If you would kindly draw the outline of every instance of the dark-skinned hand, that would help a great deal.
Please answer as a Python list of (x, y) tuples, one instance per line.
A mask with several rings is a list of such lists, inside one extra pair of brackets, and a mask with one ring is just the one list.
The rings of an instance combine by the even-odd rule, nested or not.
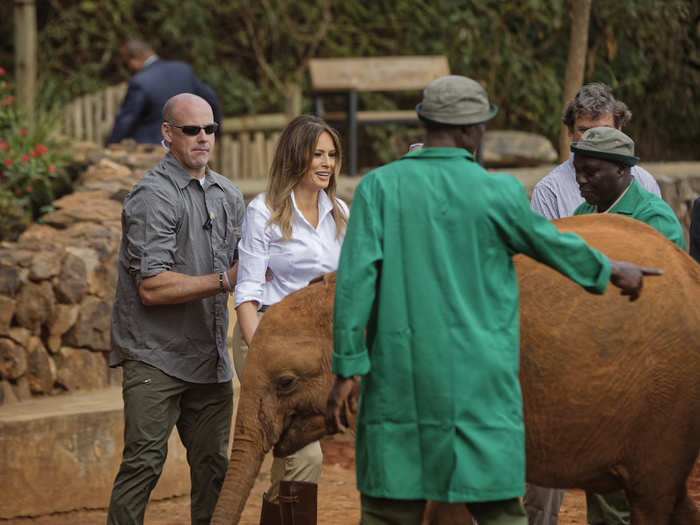
[(336, 376), (336, 380), (328, 398), (325, 418), (326, 422), (326, 426), (329, 433), (345, 432), (349, 429), (349, 423), (348, 416), (350, 412), (354, 414), (357, 412), (359, 389), (357, 388), (359, 380), (355, 377), (347, 378)]
[(658, 276), (663, 274), (663, 271), (659, 269), (643, 268), (629, 262), (610, 260), (611, 275), (610, 276), (610, 282), (617, 287), (621, 289), (621, 295), (626, 295), (630, 296), (630, 301), (634, 301), (640, 297), (643, 284), (643, 276)]

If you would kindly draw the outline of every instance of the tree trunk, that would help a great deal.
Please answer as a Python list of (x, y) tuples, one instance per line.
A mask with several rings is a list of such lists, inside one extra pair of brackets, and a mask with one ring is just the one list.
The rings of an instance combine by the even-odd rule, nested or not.
[[(583, 82), (588, 40), (590, 13), (592, 0), (571, 0), (571, 14), (572, 18), (568, 59), (564, 82), (563, 97), (563, 105), (573, 98)], [(569, 156), (569, 139), (567, 126), (562, 125), (560, 134), (559, 155), (560, 162), (565, 161)]]
[(26, 113), (29, 123), (33, 127), (34, 104), (36, 96), (37, 52), (37, 40), (36, 7), (35, 0), (15, 0), (14, 14), (15, 72), (17, 84), (17, 96), (19, 105)]

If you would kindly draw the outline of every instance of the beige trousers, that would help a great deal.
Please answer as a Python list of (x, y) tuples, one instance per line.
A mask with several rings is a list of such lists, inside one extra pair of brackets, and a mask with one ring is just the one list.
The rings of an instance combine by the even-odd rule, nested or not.
[[(322, 450), (319, 441), (315, 441), (292, 454), (283, 458), (274, 458), (271, 469), (270, 478), (270, 486), (266, 493), (266, 499), (274, 504), (278, 501), (280, 481), (299, 481), (317, 483), (320, 478), (323, 458)], [(238, 321), (235, 323), (232, 339), (232, 351), (235, 371), (240, 381), (248, 353), (248, 347), (243, 339)], [(263, 313), (259, 311), (258, 316), (262, 317)]]

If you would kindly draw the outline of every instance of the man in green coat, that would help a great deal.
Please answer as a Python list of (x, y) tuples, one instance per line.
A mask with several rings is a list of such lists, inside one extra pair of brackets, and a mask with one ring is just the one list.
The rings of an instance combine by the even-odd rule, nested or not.
[(574, 165), (576, 172), (576, 179), (585, 201), (574, 211), (574, 215), (594, 213), (614, 213), (624, 215), (647, 223), (684, 250), (686, 246), (681, 225), (670, 206), (659, 197), (643, 189), (631, 174), (631, 166), (635, 165), (640, 159), (634, 155), (634, 141), (620, 130), (608, 127), (595, 127), (586, 131), (579, 141), (571, 143), (571, 149), (574, 153)]
[[(624, 215), (645, 222), (684, 250), (686, 246), (681, 226), (671, 207), (660, 198), (642, 188), (631, 174), (631, 169), (640, 159), (634, 155), (635, 149), (633, 140), (620, 130), (608, 127), (595, 127), (589, 129), (582, 135), (580, 141), (571, 143), (571, 151), (575, 153), (573, 162), (581, 194), (586, 200), (574, 210), (574, 215), (597, 213), (614, 213)], [(630, 520), (629, 507), (624, 490), (603, 494), (586, 491), (587, 511), (587, 522), (592, 525), (629, 524)]]
[(351, 394), (356, 376), (362, 375), (356, 443), (357, 484), (362, 496), (362, 524), (420, 524), (425, 500), (464, 502), (480, 524), (527, 524), (519, 498), (525, 488), (524, 434), (519, 376), (519, 323), (518, 287), (511, 256), (522, 252), (562, 272), (592, 293), (603, 293), (610, 280), (635, 300), (641, 289), (643, 270), (633, 264), (609, 260), (572, 233), (560, 234), (549, 221), (531, 210), (522, 184), (510, 175), (488, 173), (473, 160), (483, 136), (485, 123), (498, 112), (479, 83), (463, 76), (446, 76), (429, 83), (417, 111), (426, 128), (425, 147), (366, 175), (356, 189), (339, 265), (335, 298), (333, 371), (338, 377), (328, 400), (327, 421), (330, 429), (343, 428), (346, 405), (357, 408)]

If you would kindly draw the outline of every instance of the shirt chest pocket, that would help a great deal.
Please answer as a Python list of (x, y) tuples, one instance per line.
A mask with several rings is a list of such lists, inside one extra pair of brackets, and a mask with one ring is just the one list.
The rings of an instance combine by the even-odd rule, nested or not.
[(212, 222), (212, 246), (214, 250), (226, 255), (229, 264), (232, 264), (233, 260), (234, 252), (241, 234), (240, 225), (236, 223), (235, 216), (231, 207), (227, 202), (222, 201), (219, 207), (218, 214)]
[(280, 242), (272, 242), (269, 247), (269, 260), (268, 265), (269, 267), (275, 275), (286, 276), (291, 275), (297, 263), (296, 259), (297, 255), (288, 242)]

